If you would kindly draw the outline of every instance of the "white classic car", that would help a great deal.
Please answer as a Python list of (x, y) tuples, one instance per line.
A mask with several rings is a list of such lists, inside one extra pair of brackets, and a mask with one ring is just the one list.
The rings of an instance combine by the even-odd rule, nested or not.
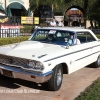
[(49, 89), (55, 91), (60, 89), (62, 82), (63, 78), (63, 74), (69, 74), (86, 66), (90, 64), (94, 65), (94, 67), (99, 67), (100, 65), (100, 41), (91, 30), (85, 29), (73, 28), (69, 28), (63, 27), (65, 28), (59, 27), (47, 27), (45, 28), (40, 28), (35, 30), (35, 31), (29, 39), (28, 41), (24, 41), (20, 43), (7, 45), (3, 46), (0, 46), (0, 72), (2, 75), (14, 78), (18, 78), (31, 81), (38, 83), (42, 83), (47, 82), (48, 86)]

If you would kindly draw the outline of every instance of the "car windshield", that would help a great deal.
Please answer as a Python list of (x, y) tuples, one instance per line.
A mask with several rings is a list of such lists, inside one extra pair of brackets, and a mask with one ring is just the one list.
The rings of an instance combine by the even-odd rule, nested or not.
[(74, 33), (70, 31), (59, 30), (51, 29), (37, 29), (33, 34), (30, 39), (32, 41), (37, 41), (47, 43), (52, 43), (60, 45), (66, 45), (66, 43), (70, 37), (70, 34), (73, 34), (74, 36)]

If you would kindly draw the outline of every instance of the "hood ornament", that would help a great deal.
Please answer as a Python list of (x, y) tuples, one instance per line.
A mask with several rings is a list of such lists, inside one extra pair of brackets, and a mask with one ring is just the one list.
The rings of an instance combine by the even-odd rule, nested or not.
[(35, 57), (35, 55), (32, 55), (32, 57)]

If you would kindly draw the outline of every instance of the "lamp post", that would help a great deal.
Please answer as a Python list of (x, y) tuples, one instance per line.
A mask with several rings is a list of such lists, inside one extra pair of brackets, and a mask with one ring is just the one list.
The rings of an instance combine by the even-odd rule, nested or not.
[(5, 11), (6, 9), (6, 0), (5, 1)]
[(81, 28), (81, 21), (82, 15), (80, 13), (79, 18), (79, 24)]

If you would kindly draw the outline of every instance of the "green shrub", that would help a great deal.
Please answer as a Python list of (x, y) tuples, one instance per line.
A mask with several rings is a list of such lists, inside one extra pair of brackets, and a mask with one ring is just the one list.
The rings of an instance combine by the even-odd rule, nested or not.
[[(17, 37), (5, 38), (0, 38), (0, 45), (5, 45), (15, 43), (23, 41), (28, 40), (28, 38), (31, 36), (19, 36), (21, 37)], [(97, 36), (100, 40), (100, 35), (98, 35)]]
[(21, 32), (22, 33), (31, 33), (34, 28), (33, 25), (25, 25), (21, 26), (21, 30), (20, 28)]
[(100, 40), (100, 34), (96, 34), (96, 35)]
[(20, 37), (16, 37), (6, 38), (0, 38), (0, 45), (5, 45), (15, 43), (23, 41), (28, 40), (29, 36), (24, 36)]

